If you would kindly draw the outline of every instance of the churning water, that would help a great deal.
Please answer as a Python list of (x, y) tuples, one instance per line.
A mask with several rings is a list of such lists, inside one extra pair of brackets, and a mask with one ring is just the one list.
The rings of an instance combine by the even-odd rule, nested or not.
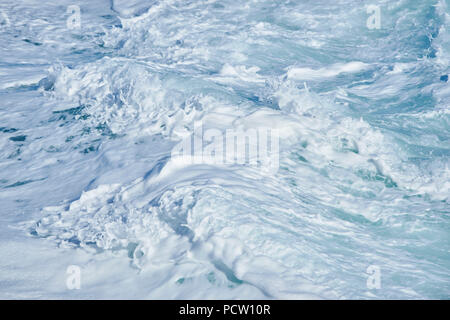
[[(0, 9), (0, 297), (183, 298), (450, 298), (450, 88), (448, 80), (450, 56), (450, 2), (442, 0), (337, 0), (249, 0), (69, 1), (1, 0)], [(194, 129), (198, 122), (206, 132), (225, 133), (228, 129), (243, 132), (267, 128), (277, 133), (276, 170), (267, 170), (265, 161), (227, 163), (178, 161), (171, 152), (182, 141), (199, 138)], [(81, 290), (71, 290), (66, 286), (67, 266), (76, 265), (81, 271)]]

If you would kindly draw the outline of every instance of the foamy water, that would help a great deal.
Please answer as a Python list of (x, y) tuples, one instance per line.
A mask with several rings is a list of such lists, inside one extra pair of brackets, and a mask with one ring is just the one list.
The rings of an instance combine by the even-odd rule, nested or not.
[[(449, 54), (450, 2), (441, 0), (361, 1), (191, 1), (171, 0), (149, 1), (60, 1), (56, 3), (3, 0), (0, 4), (0, 256), (0, 296), (4, 298), (288, 298), (337, 299), (354, 298), (450, 298), (450, 119)], [(255, 154), (255, 164), (208, 161), (182, 161), (172, 156), (175, 147), (187, 139), (199, 139), (197, 123), (208, 133), (245, 132), (262, 128), (276, 132), (279, 144), (268, 151), (271, 163)], [(81, 268), (81, 289), (72, 291), (67, 285), (67, 266)], [(367, 5), (379, 6), (381, 18), (379, 28), (369, 27)], [(379, 282), (371, 286), (374, 269)], [(202, 155), (209, 141), (202, 139)]]

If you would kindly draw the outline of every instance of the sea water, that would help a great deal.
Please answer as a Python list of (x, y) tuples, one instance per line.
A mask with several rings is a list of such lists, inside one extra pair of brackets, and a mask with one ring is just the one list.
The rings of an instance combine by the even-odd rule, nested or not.
[[(245, 0), (73, 1), (1, 0), (0, 9), (0, 297), (4, 298), (301, 298), (336, 299), (355, 298), (414, 299), (450, 297), (450, 88), (448, 80), (450, 56), (450, 2), (442, 0), (337, 0)], [(226, 132), (261, 132), (262, 128), (272, 134), (269, 163), (258, 152), (246, 161), (217, 162), (218, 146), (213, 161), (203, 161), (207, 132), (226, 139)], [(182, 141), (200, 141), (201, 161), (180, 161), (172, 152)]]

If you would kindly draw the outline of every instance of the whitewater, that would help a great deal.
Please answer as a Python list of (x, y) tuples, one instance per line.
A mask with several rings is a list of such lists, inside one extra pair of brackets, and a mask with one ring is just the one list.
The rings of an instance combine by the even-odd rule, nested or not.
[[(81, 299), (450, 299), (450, 67), (450, 0), (245, 0), (159, 0), (63, 1), (0, 0), (0, 299)], [(276, 169), (242, 163), (190, 162), (173, 157), (173, 150), (180, 142), (197, 136), (197, 124), (210, 132), (267, 128), (278, 134)], [(70, 286), (75, 269), (80, 286)]]

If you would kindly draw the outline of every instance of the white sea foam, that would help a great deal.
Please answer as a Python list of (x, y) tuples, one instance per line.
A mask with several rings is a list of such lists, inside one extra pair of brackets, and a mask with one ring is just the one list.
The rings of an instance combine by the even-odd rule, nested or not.
[(343, 73), (354, 73), (366, 70), (369, 66), (364, 63), (355, 61), (343, 64), (334, 64), (330, 66), (317, 69), (295, 67), (288, 70), (287, 75), (288, 78), (298, 80), (311, 80), (318, 79), (322, 80), (325, 78), (334, 77)]
[[(435, 298), (448, 298), (448, 204), (450, 195), (448, 85), (441, 77), (448, 73), (448, 18), (444, 1), (380, 3), (383, 15), (382, 30), (368, 30), (365, 6), (344, 0), (333, 3), (252, 1), (244, 5), (231, 1), (116, 1), (101, 3), (81, 2), (81, 30), (66, 30), (66, 3), (41, 8), (39, 1), (26, 1), (16, 7), (7, 1), (0, 5), (11, 21), (8, 31), (0, 34), (0, 40), (9, 45), (1, 47), (0, 70), (0, 171), (1, 231), (0, 296), (8, 298)], [(185, 162), (171, 154), (181, 140), (202, 138), (195, 127), (200, 122), (204, 132), (247, 132), (264, 128), (278, 131), (277, 171), (242, 163)], [(68, 290), (64, 283), (68, 265), (81, 266), (81, 290)], [(366, 286), (369, 265), (380, 266), (383, 288), (374, 291)], [(202, 140), (194, 151), (203, 151), (210, 141)]]

